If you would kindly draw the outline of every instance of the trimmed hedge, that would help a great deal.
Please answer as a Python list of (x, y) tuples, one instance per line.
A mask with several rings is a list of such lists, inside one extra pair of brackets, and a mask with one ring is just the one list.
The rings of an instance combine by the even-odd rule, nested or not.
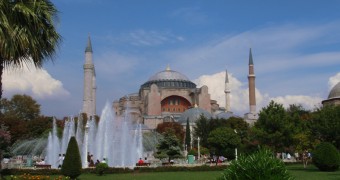
[(340, 160), (340, 156), (338, 151), (334, 145), (330, 143), (326, 142), (323, 142), (318, 145), (317, 146), (313, 152), (313, 162), (318, 169), (322, 171), (336, 171), (338, 168), (339, 170)]
[(95, 168), (96, 174), (100, 175), (100, 176), (104, 174), (104, 171), (105, 173), (108, 168), (108, 165), (105, 163), (99, 163)]
[[(126, 168), (117, 168), (109, 167), (109, 168), (105, 170), (105, 174), (129, 173), (136, 172), (136, 173), (153, 172), (169, 172), (190, 171), (221, 171), (226, 169), (227, 167), (226, 165), (214, 166), (203, 165), (201, 166), (191, 166), (193, 167), (185, 166), (170, 166), (148, 167), (135, 167), (134, 169)], [(38, 175), (60, 175), (62, 174), (60, 169), (4, 169), (3, 171), (3, 175), (21, 175), (27, 173), (25, 174)], [(87, 169), (82, 169), (81, 173), (87, 173), (96, 174), (96, 169), (94, 168), (85, 168)]]

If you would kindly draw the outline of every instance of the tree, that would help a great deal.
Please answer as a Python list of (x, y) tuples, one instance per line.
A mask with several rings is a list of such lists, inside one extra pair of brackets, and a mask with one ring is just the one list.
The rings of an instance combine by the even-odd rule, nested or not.
[(259, 118), (255, 124), (252, 130), (254, 134), (256, 139), (260, 142), (260, 145), (265, 145), (276, 151), (282, 151), (284, 147), (290, 146), (293, 141), (293, 135), (294, 128), (290, 122), (288, 118), (287, 114), (282, 104), (275, 103), (274, 101), (271, 101), (267, 107), (263, 107), (259, 114)]
[(162, 123), (157, 125), (156, 132), (160, 133), (161, 134), (167, 131), (169, 130), (167, 129), (171, 129), (175, 132), (174, 133), (178, 139), (179, 139), (181, 144), (183, 143), (184, 139), (184, 131), (182, 125), (177, 122), (164, 122)]
[(210, 133), (208, 138), (208, 142), (212, 150), (216, 152), (214, 153), (219, 156), (223, 155), (225, 156), (229, 156), (226, 154), (226, 150), (229, 149), (234, 149), (241, 143), (241, 139), (240, 138), (234, 130), (227, 127), (221, 127), (214, 130)]
[(247, 138), (249, 129), (249, 124), (241, 118), (237, 117), (230, 117), (230, 118), (226, 120), (226, 127), (228, 127), (236, 130), (238, 135), (240, 136), (242, 140), (246, 138)]
[(314, 112), (312, 116), (311, 125), (312, 133), (314, 137), (321, 141), (324, 141), (331, 142), (339, 151), (340, 147), (340, 106), (336, 106), (329, 105), (321, 107)]
[(4, 118), (3, 120), (4, 124), (8, 127), (8, 129), (11, 133), (11, 145), (15, 143), (18, 140), (26, 138), (31, 138), (26, 136), (28, 134), (28, 130), (27, 123), (24, 121), (14, 118)]
[(53, 3), (48, 0), (2, 0), (0, 3), (0, 75), (0, 100), (2, 97), (2, 79), (3, 69), (6, 69), (10, 67), (16, 68), (20, 68), (32, 61), (35, 67), (41, 67), (46, 59), (50, 59), (54, 56), (56, 48), (61, 40), (61, 36), (57, 33), (54, 22), (57, 18), (57, 11)]
[(32, 120), (38, 118), (40, 115), (40, 106), (31, 96), (25, 95), (20, 95), (18, 94), (13, 96), (9, 101), (5, 98), (1, 100), (1, 111), (3, 114), (4, 118), (15, 118), (21, 120)]
[(79, 151), (77, 142), (75, 137), (73, 136), (72, 136), (68, 144), (68, 145), (64, 161), (63, 162), (61, 169), (62, 174), (71, 178), (72, 179), (74, 179), (78, 177), (81, 173), (82, 166), (80, 153)]
[(196, 126), (194, 126), (194, 133), (196, 137), (200, 137), (200, 141), (202, 146), (207, 147), (208, 147), (208, 141), (207, 141), (210, 131), (209, 124), (209, 120), (204, 116), (202, 114), (198, 120), (197, 119)]
[[(6, 150), (7, 152), (10, 145), (11, 136), (9, 131), (8, 131), (6, 126), (5, 125), (1, 123), (0, 126), (0, 159), (2, 160), (3, 154)], [(0, 170), (2, 169), (1, 164), (0, 162)], [(2, 173), (1, 175), (1, 180), (2, 178)]]
[(189, 119), (187, 119), (186, 129), (185, 144), (187, 149), (185, 150), (190, 150), (191, 144), (191, 134), (190, 130)]
[(328, 142), (323, 142), (319, 144), (318, 144), (313, 152), (313, 162), (318, 169), (322, 171), (335, 171), (339, 169), (340, 163), (340, 155), (338, 151), (333, 144), (332, 144)]
[(27, 124), (27, 138), (35, 138), (40, 137), (45, 135), (47, 138), (48, 134), (48, 131), (49, 133), (51, 128), (52, 130), (53, 118), (51, 117), (47, 117), (41, 116), (31, 121), (28, 121)]
[(157, 150), (154, 154), (155, 157), (158, 158), (162, 159), (163, 158), (168, 158), (169, 161), (169, 163), (172, 158), (180, 157), (181, 155), (181, 150), (179, 141), (175, 134), (173, 130), (169, 129), (167, 129), (166, 132), (163, 133), (163, 137), (159, 142), (157, 146)]

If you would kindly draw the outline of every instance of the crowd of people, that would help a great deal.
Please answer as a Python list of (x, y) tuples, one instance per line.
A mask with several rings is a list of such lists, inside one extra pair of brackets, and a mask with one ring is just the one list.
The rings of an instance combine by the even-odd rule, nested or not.
[(281, 159), (285, 161), (286, 160), (291, 161), (289, 160), (297, 161), (301, 161), (303, 164), (304, 168), (306, 168), (308, 164), (309, 160), (310, 162), (312, 158), (312, 154), (309, 151), (305, 149), (302, 153), (293, 153), (293, 157), (288, 151), (287, 153), (283, 152), (281, 153), (277, 153), (276, 156), (278, 159)]
[(98, 158), (96, 161), (97, 162), (94, 162), (93, 157), (93, 155), (88, 152), (87, 159), (88, 167), (95, 167), (100, 163), (106, 163), (107, 165), (107, 161), (106, 158), (103, 158), (102, 162), (101, 160), (100, 162)]

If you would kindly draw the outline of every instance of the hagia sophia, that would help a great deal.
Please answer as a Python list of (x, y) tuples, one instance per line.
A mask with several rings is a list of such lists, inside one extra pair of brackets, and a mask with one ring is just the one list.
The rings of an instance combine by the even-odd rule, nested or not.
[[(203, 114), (207, 119), (212, 117), (219, 118), (240, 117), (231, 113), (230, 106), (230, 87), (227, 70), (225, 78), (225, 101), (226, 107), (220, 107), (217, 101), (212, 99), (207, 86), (198, 87), (183, 74), (173, 70), (168, 66), (165, 70), (159, 72), (150, 77), (146, 82), (141, 85), (138, 92), (129, 94), (113, 102), (113, 109), (117, 116), (125, 115), (127, 112), (134, 123), (142, 123), (147, 129), (155, 129), (159, 123), (169, 121), (178, 122), (185, 125), (188, 119), (191, 125), (194, 125), (197, 119)], [(89, 37), (85, 53), (84, 76), (84, 89), (83, 112), (89, 115), (95, 115), (96, 110), (95, 106), (96, 98), (95, 69), (92, 58), (92, 47), (90, 38)], [(250, 112), (244, 115), (244, 120), (251, 124), (257, 120), (255, 94), (255, 80), (254, 65), (250, 49), (249, 60), (249, 92)]]
[[(145, 129), (154, 130), (158, 124), (165, 122), (178, 122), (184, 126), (188, 119), (191, 126), (195, 125), (196, 120), (202, 115), (208, 118), (218, 118), (241, 117), (251, 125), (258, 119), (258, 115), (256, 111), (255, 82), (255, 77), (254, 64), (251, 50), (250, 48), (248, 65), (249, 67), (248, 79), (249, 93), (249, 112), (242, 116), (234, 115), (230, 108), (230, 87), (227, 70), (225, 74), (225, 107), (220, 107), (217, 101), (212, 99), (207, 86), (198, 87), (183, 74), (173, 70), (169, 66), (164, 70), (156, 73), (141, 85), (138, 92), (132, 93), (113, 101), (112, 106), (117, 116), (128, 114), (134, 123), (142, 123)], [(85, 54), (84, 75), (84, 88), (83, 111), (89, 116), (96, 115), (96, 94), (95, 69), (92, 58), (92, 47), (90, 38), (89, 36)], [(325, 105), (330, 104), (340, 105), (340, 81), (330, 92), (328, 98), (321, 103)]]

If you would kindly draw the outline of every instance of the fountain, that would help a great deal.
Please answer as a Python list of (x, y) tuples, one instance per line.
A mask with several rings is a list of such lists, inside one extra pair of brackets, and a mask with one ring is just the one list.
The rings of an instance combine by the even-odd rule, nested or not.
[(60, 140), (57, 136), (55, 119), (53, 123), (53, 129), (50, 133), (48, 139), (46, 157), (45, 161), (53, 168), (58, 168), (58, 158), (59, 154), (65, 154), (69, 140), (73, 136), (75, 135), (81, 155), (83, 168), (87, 168), (87, 157), (88, 153), (91, 154), (94, 161), (98, 160), (101, 161), (105, 158), (107, 163), (110, 167), (134, 167), (139, 158), (143, 157), (143, 150), (142, 127), (140, 124), (134, 126), (129, 115), (129, 109), (126, 109), (124, 117), (120, 117), (114, 116), (113, 110), (110, 104), (106, 103), (101, 115), (99, 123), (98, 123), (91, 117), (86, 123), (80, 115), (76, 124), (74, 118), (65, 121), (62, 139)]

